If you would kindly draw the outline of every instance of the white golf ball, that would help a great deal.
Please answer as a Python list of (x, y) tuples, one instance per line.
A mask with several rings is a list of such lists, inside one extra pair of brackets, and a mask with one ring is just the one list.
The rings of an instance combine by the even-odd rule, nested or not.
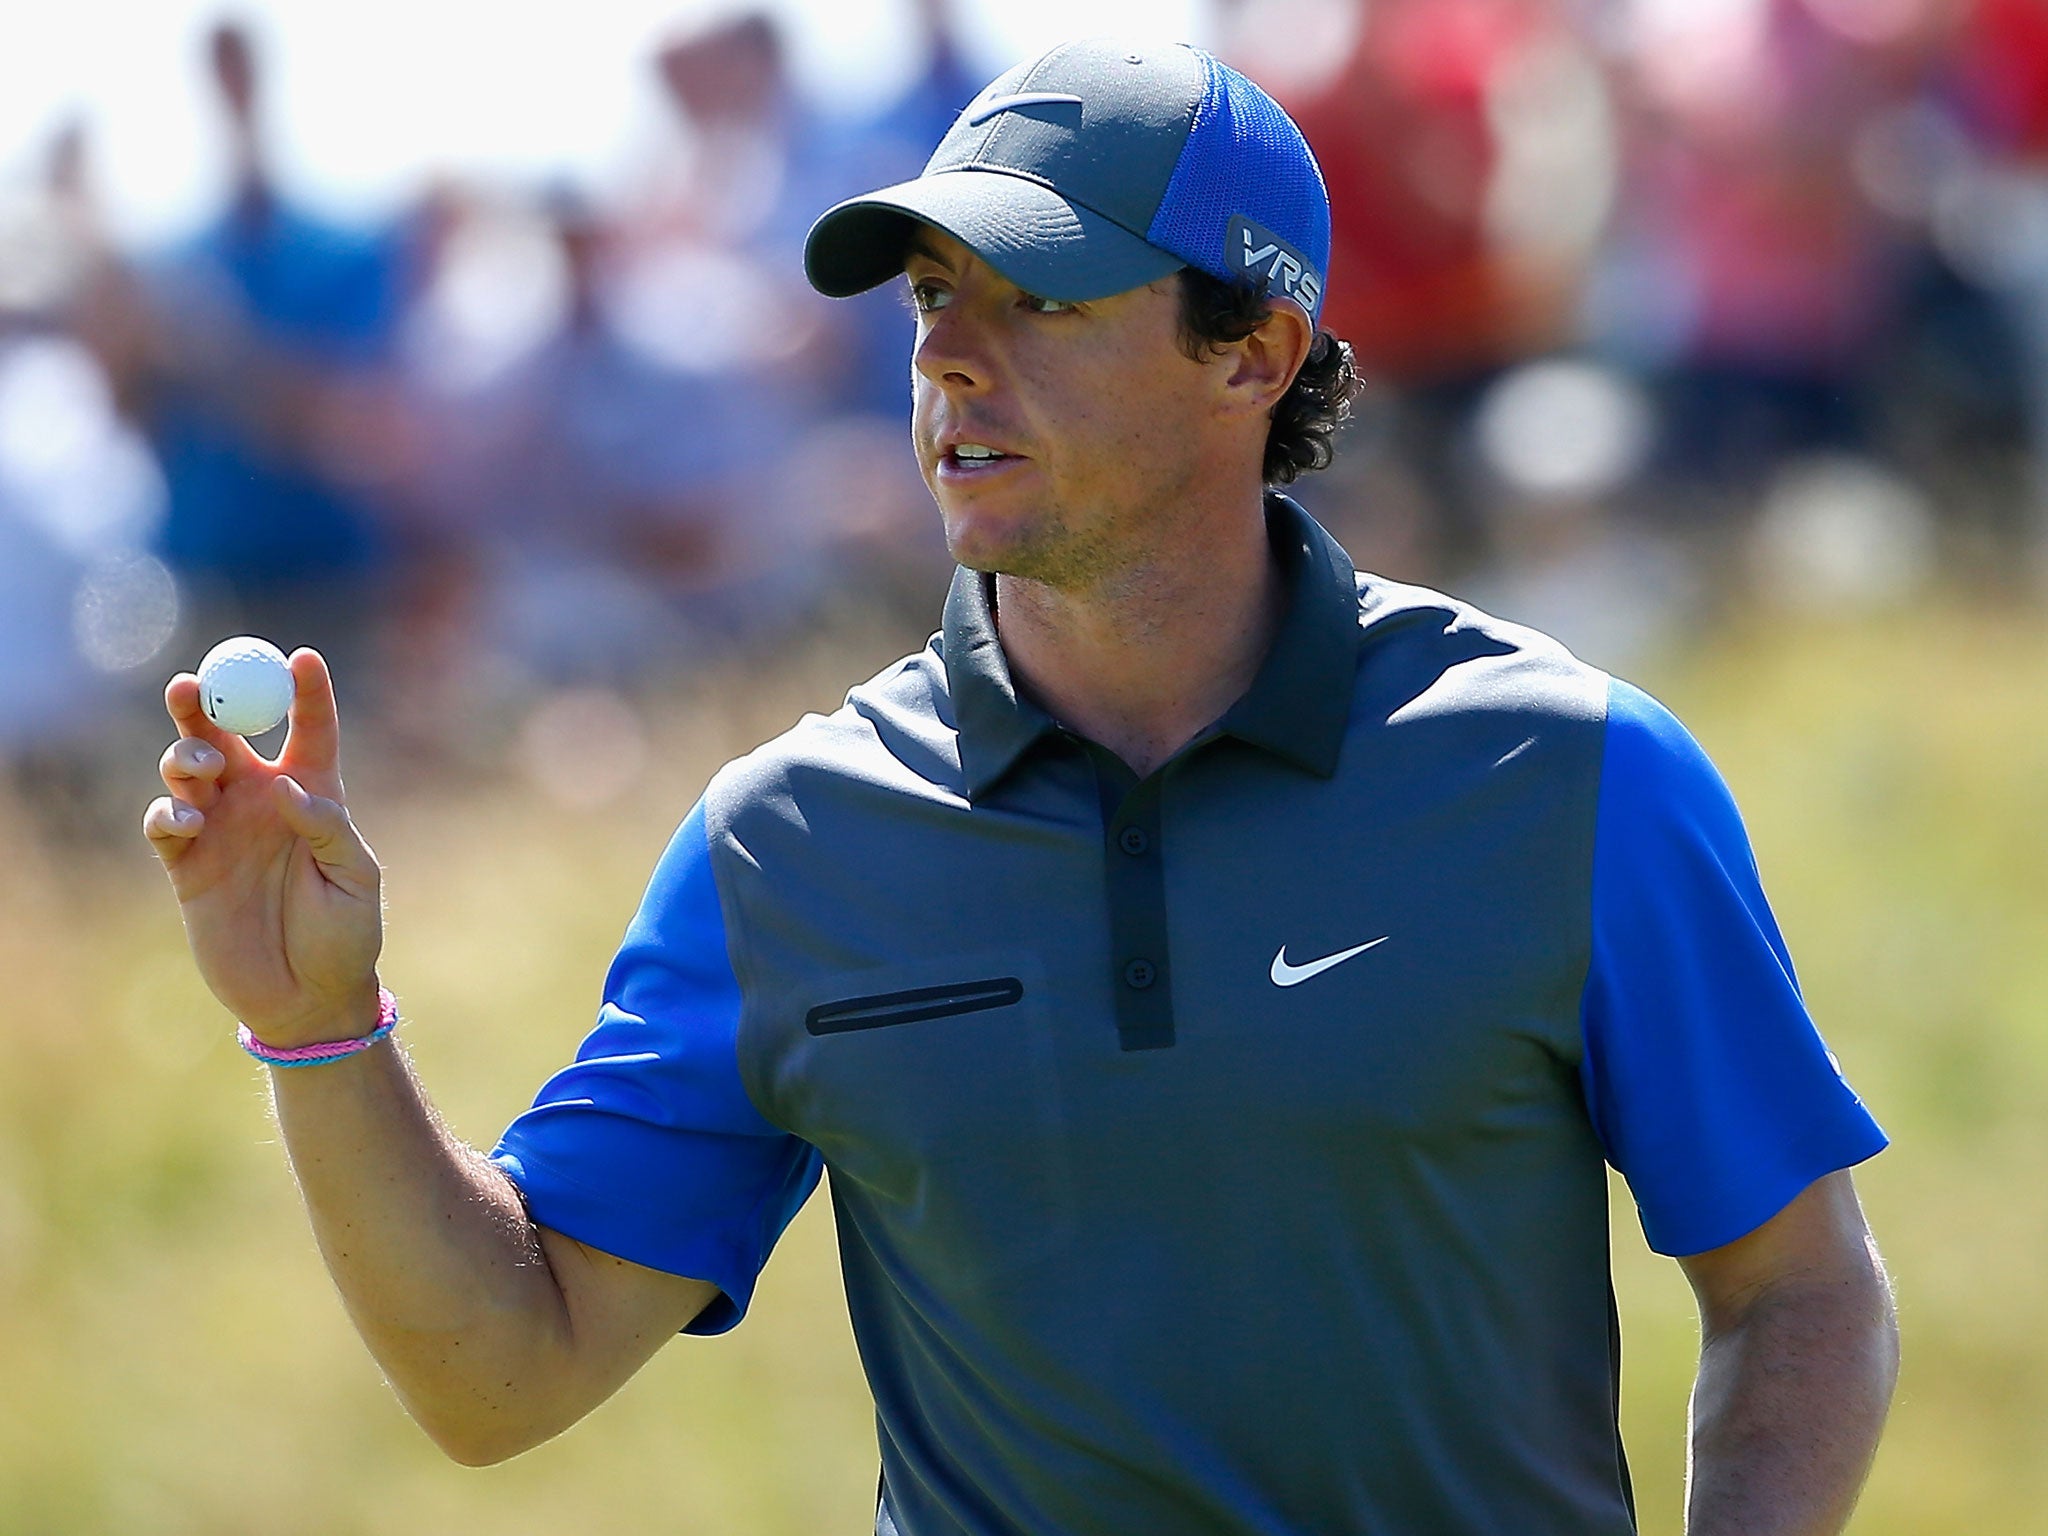
[(254, 636), (240, 636), (221, 641), (206, 654), (197, 671), (201, 703), (206, 715), (220, 728), (245, 736), (255, 736), (274, 727), (286, 715), (295, 689), (285, 655), (272, 643)]

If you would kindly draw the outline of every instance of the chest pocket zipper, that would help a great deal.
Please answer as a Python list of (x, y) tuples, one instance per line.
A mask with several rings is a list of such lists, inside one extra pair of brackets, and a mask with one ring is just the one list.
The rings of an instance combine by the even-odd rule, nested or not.
[(805, 1028), (812, 1036), (820, 1036), (897, 1025), (1012, 1006), (1021, 1001), (1025, 989), (1016, 977), (1001, 977), (866, 996), (819, 1004), (805, 1015)]

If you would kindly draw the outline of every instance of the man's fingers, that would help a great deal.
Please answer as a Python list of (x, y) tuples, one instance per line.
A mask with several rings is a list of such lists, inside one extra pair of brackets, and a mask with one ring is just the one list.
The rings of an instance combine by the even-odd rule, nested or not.
[(143, 831), (158, 857), (168, 864), (180, 856), (204, 827), (205, 818), (202, 812), (170, 796), (160, 796), (150, 803), (143, 816)]
[(261, 760), (258, 755), (243, 738), (216, 725), (205, 713), (200, 702), (200, 692), (197, 677), (191, 673), (179, 673), (170, 680), (165, 691), (166, 709), (181, 737), (193, 738), (206, 743), (221, 753), (230, 771), (237, 771)]
[(323, 657), (311, 648), (299, 648), (288, 658), (295, 688), (289, 714), (290, 727), (278, 762), (292, 773), (311, 779), (317, 787), (339, 787), (339, 724), (331, 678)]
[(220, 795), (218, 780), (225, 767), (225, 758), (218, 749), (197, 737), (181, 737), (166, 749), (160, 761), (160, 775), (166, 787), (177, 799), (202, 810), (209, 808)]
[(374, 858), (351, 822), (346, 811), (339, 801), (310, 793), (292, 777), (281, 773), (273, 783), (282, 818), (291, 830), (306, 841), (317, 863), (338, 883), (353, 884), (366, 877), (374, 880), (376, 869)]

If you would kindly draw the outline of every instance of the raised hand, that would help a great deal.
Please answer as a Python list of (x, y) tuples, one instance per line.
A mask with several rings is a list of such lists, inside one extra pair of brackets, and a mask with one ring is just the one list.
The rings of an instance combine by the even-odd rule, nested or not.
[(376, 961), (381, 947), (380, 871), (375, 857), (347, 815), (338, 764), (339, 730), (331, 679), (319, 653), (301, 648), (289, 658), (295, 687), (285, 745), (274, 763), (210, 721), (201, 709), (197, 677), (181, 672), (166, 686), (166, 707), (179, 734), (159, 765), (168, 794), (150, 803), (142, 827), (170, 878), (200, 972), (217, 997), (266, 1044), (282, 1048), (361, 1035), (373, 1026), (377, 1011)]

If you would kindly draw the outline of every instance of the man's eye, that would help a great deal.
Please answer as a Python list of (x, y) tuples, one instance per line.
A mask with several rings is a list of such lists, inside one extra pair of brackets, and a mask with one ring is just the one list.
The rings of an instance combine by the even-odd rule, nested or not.
[(1028, 293), (1022, 293), (1021, 301), (1026, 308), (1038, 313), (1059, 313), (1072, 310), (1075, 306), (1071, 302), (1052, 299)]
[(909, 298), (912, 309), (920, 313), (929, 313), (944, 308), (950, 297), (949, 292), (941, 286), (930, 282), (914, 282), (909, 285)]

